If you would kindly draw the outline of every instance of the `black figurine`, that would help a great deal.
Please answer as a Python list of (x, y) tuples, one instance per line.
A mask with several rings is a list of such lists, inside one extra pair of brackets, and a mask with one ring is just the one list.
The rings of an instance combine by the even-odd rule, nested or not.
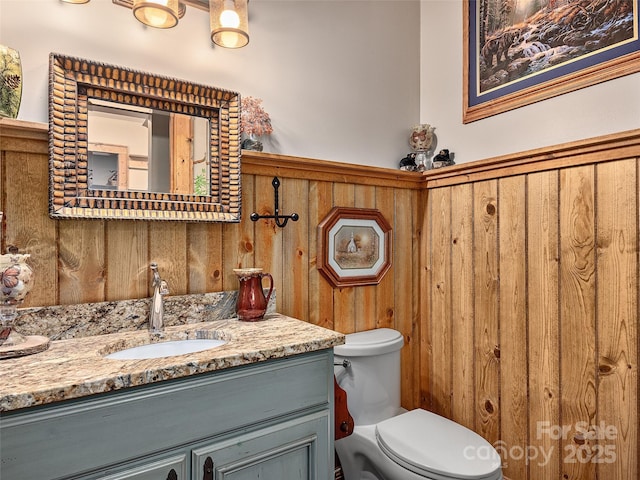
[(450, 155), (449, 149), (442, 149), (433, 159), (432, 168), (439, 168), (452, 165), (454, 164), (454, 162)]
[(415, 171), (417, 170), (417, 166), (415, 162), (416, 153), (410, 153), (400, 161), (400, 168), (401, 170), (410, 171)]

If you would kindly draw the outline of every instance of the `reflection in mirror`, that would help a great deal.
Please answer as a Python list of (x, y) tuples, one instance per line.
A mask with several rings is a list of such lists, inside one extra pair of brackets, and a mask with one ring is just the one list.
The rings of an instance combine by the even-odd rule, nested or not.
[(236, 92), (81, 59), (51, 53), (49, 75), (49, 214), (54, 218), (86, 218), (208, 221), (239, 222), (241, 217), (240, 126), (240, 95)]
[(88, 116), (88, 185), (90, 189), (109, 189), (114, 190), (209, 195), (210, 164), (208, 150), (208, 137), (209, 123), (206, 118), (161, 111), (142, 107), (121, 105), (97, 99), (89, 99)]

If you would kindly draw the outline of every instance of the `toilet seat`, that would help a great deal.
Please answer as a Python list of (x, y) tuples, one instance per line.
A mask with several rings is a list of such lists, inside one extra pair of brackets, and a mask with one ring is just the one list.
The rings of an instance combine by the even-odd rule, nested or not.
[(433, 480), (497, 480), (502, 478), (500, 457), (490, 443), (474, 432), (448, 419), (422, 409), (416, 409), (388, 419), (376, 424), (376, 438), (380, 447), (386, 455), (405, 468), (417, 474)]

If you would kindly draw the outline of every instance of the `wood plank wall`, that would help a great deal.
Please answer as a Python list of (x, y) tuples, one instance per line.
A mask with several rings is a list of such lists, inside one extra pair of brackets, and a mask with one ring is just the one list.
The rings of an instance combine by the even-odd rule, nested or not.
[[(629, 480), (639, 478), (638, 410), (639, 406), (638, 361), (639, 194), (640, 130), (417, 174), (276, 155), (245, 152), (243, 159), (243, 220), (239, 225), (128, 221), (50, 220), (47, 213), (48, 182), (46, 125), (0, 119), (0, 209), (8, 215), (7, 240), (31, 255), (37, 283), (27, 305), (48, 305), (150, 297), (149, 262), (156, 260), (174, 295), (238, 289), (233, 267), (260, 266), (274, 275), (278, 311), (345, 333), (384, 326), (400, 329), (407, 342), (402, 361), (403, 406), (410, 408), (420, 406), (436, 411), (482, 434), (503, 453), (506, 474), (511, 480), (577, 479)], [(316, 226), (334, 205), (379, 208), (393, 227), (393, 267), (377, 286), (333, 289), (316, 270)], [(272, 176), (281, 178), (281, 213), (298, 212), (301, 220), (281, 230), (270, 221), (250, 222), (250, 212), (273, 213)]]
[(497, 447), (504, 459), (505, 475), (514, 480), (575, 479), (629, 480), (639, 478), (638, 410), (639, 402), (638, 365), (639, 184), (640, 130), (612, 136), (426, 173), (428, 198), (423, 230), (425, 234), (421, 329), (422, 405), (477, 431)]
[[(53, 220), (48, 217), (48, 154), (46, 125), (0, 119), (0, 208), (7, 216), (7, 242), (30, 254), (36, 283), (24, 306), (38, 306), (95, 302), (147, 297), (151, 295), (149, 263), (156, 260), (162, 275), (168, 282), (171, 294), (181, 294), (236, 290), (239, 284), (232, 268), (258, 266), (272, 274), (277, 292), (277, 309), (282, 313), (345, 333), (385, 326), (395, 328), (403, 333), (408, 347), (403, 350), (403, 400), (408, 407), (418, 403), (419, 325), (417, 287), (419, 281), (420, 205), (418, 199), (423, 181), (421, 174), (244, 151), (242, 160), (243, 218), (240, 224), (129, 221), (125, 220)], [(334, 206), (378, 208), (393, 227), (393, 265), (378, 285), (333, 289), (316, 268), (316, 227)], [(281, 229), (271, 220), (249, 221), (250, 213), (274, 214), (274, 193), (271, 181), (276, 174), (280, 179), (280, 214), (298, 213), (301, 219)]]

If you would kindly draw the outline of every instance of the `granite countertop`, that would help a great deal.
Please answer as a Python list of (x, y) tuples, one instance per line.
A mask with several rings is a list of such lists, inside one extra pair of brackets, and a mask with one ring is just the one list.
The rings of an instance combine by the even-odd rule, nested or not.
[(166, 327), (163, 341), (191, 338), (218, 338), (228, 341), (224, 345), (213, 349), (184, 355), (144, 360), (115, 360), (103, 358), (107, 354), (153, 341), (148, 331), (130, 331), (52, 341), (48, 350), (29, 356), (0, 360), (0, 412), (8, 411), (101, 393), (243, 365), (329, 348), (344, 343), (345, 335), (306, 322), (275, 313), (270, 313), (260, 322), (243, 322), (236, 319), (219, 320)]

